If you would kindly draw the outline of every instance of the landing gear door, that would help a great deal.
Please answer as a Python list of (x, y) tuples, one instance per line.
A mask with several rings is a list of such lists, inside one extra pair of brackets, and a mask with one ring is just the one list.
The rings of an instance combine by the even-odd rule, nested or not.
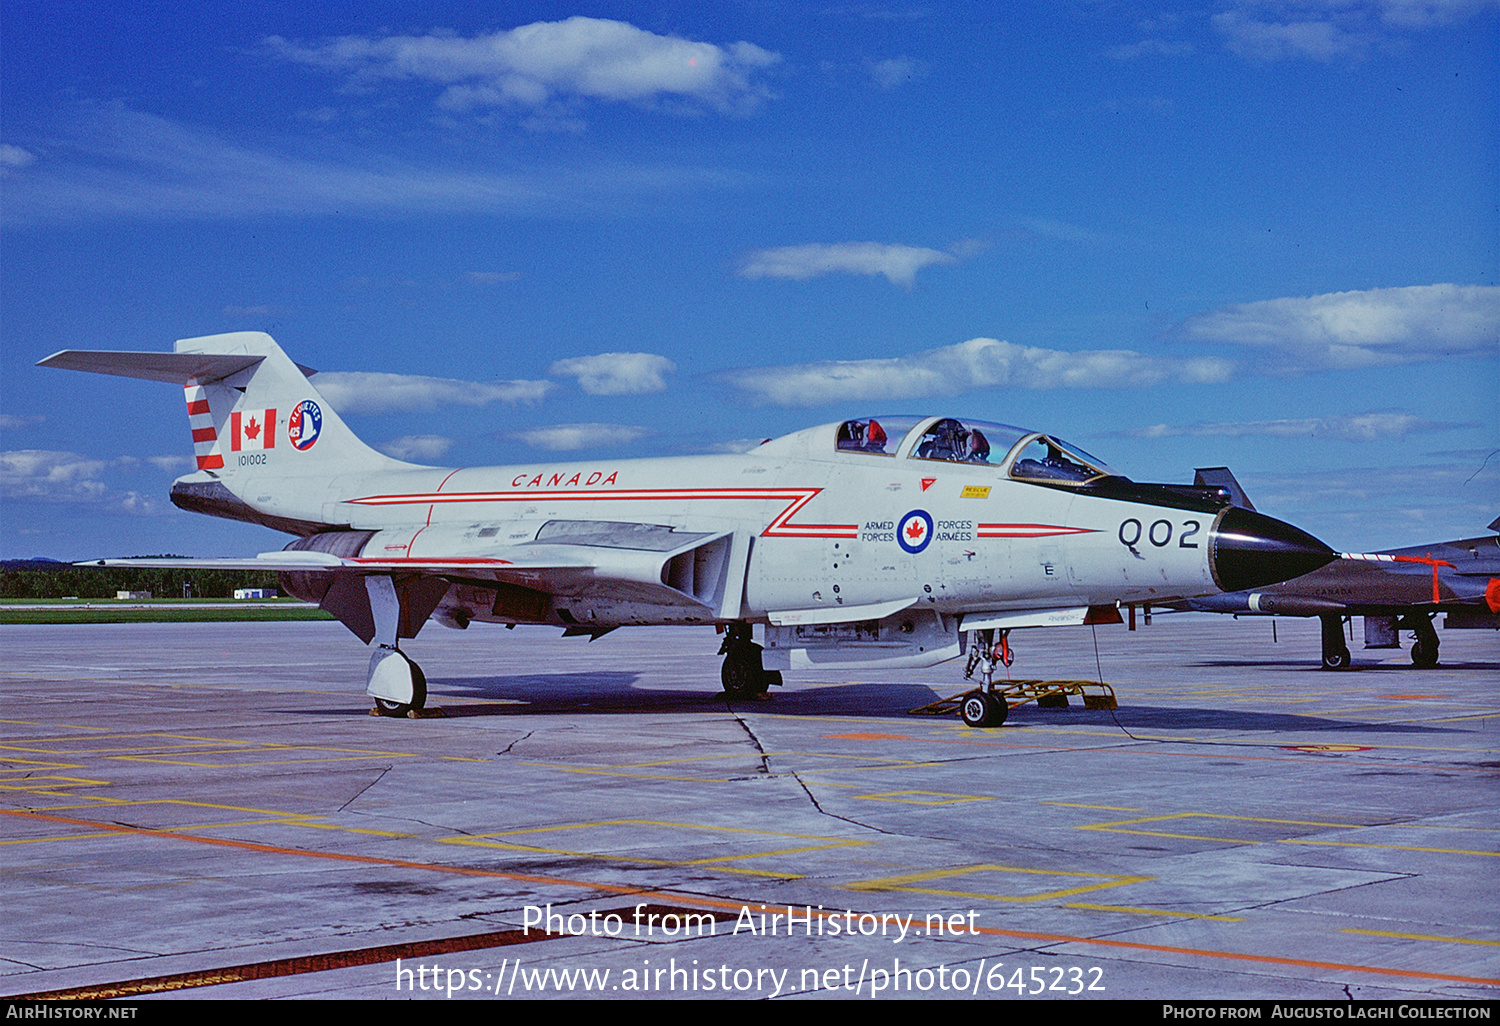
[(722, 600), (716, 617), (721, 620), (736, 620), (741, 617), (744, 600), (745, 586), (750, 554), (754, 539), (750, 532), (739, 530), (732, 535), (725, 572)]

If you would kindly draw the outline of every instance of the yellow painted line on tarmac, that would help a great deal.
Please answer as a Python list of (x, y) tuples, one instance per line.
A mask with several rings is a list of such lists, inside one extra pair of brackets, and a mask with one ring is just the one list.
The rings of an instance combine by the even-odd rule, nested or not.
[(994, 796), (966, 795), (916, 790), (902, 791), (860, 795), (857, 799), (864, 800), (893, 801), (909, 804), (932, 806), (948, 806), (967, 802), (995, 800)]
[(130, 832), (129, 828), (112, 831), (106, 826), (102, 825), (96, 830), (86, 834), (51, 835), (26, 838), (11, 838), (0, 840), (0, 845), (14, 845), (64, 841), (90, 840), (119, 835)]
[[(843, 885), (844, 889), (858, 891), (896, 891), (1008, 902), (1028, 902), (1045, 901), (1152, 880), (1151, 876), (1123, 876), (1110, 874), (1038, 869), (990, 864), (950, 867), (917, 873), (856, 882)], [(1054, 877), (1085, 878), (1102, 882), (1041, 892), (1030, 895), (1009, 895), (931, 887), (923, 887), (914, 885), (970, 875), (976, 873), (1021, 874)]]
[(1490, 940), (1384, 931), (1349, 928), (1339, 932), (1345, 933), (1410, 940), (1428, 941), (1435, 942), (1468, 944), (1500, 947), (1500, 941)]
[(1171, 910), (1083, 903), (1069, 903), (1062, 906), (1066, 908), (1142, 915), (1233, 922), (1244, 922), (1244, 918), (1240, 917), (1212, 914), (1190, 913)]
[(1050, 801), (1043, 801), (1038, 804), (1053, 806), (1092, 809), (1106, 811), (1137, 812), (1145, 811), (1137, 808), (1121, 807)]
[(56, 775), (24, 777), (13, 781), (0, 781), (0, 791), (20, 792), (21, 793), (37, 791), (52, 793), (55, 788), (64, 787), (93, 786), (109, 786), (110, 782), (85, 778)]
[[(546, 826), (436, 839), (441, 843), (478, 846), (593, 859), (611, 859), (647, 865), (676, 866), (701, 866), (729, 873), (784, 879), (801, 879), (802, 874), (727, 866), (722, 863), (775, 856), (798, 854), (829, 849), (862, 846), (874, 843), (864, 840), (686, 823), (626, 819)], [(661, 859), (632, 855), (620, 850), (602, 852), (552, 848), (498, 839), (528, 834), (550, 833), (612, 826), (641, 827), (657, 827), (676, 832), (694, 830), (714, 834), (741, 834), (764, 838), (790, 838), (821, 843), (762, 851), (721, 855), (698, 859), (682, 860)]]
[(529, 766), (549, 769), (563, 773), (662, 781), (678, 781), (696, 783), (729, 783), (738, 778), (730, 777), (692, 776), (661, 773), (628, 772), (541, 763), (528, 763)]
[[(326, 764), (387, 758), (418, 757), (415, 753), (408, 754), (386, 753), (372, 753), (367, 755), (332, 756), (279, 759), (258, 759), (248, 758), (237, 761), (225, 761), (215, 762), (183, 758), (174, 759), (142, 756), (115, 756), (114, 760), (152, 764), (184, 766), (199, 768), (226, 769), (255, 768), (282, 765)], [(264, 751), (241, 751), (222, 754), (249, 756), (268, 753)]]
[(1133, 829), (1147, 824), (1188, 819), (1226, 820), (1231, 822), (1306, 827), (1321, 829), (1368, 829), (1369, 824), (1304, 821), (1222, 814), (1187, 812), (1079, 825), (1074, 829), (1210, 842), (1240, 844), (1256, 844), (1274, 840), (1296, 841), (1295, 839), (1277, 838), (1254, 839), (1191, 834), (1161, 830)]
[(1304, 839), (1294, 838), (1277, 839), (1282, 843), (1366, 848), (1475, 856), (1482, 857), (1500, 857), (1500, 852), (1456, 849), (1403, 845)]

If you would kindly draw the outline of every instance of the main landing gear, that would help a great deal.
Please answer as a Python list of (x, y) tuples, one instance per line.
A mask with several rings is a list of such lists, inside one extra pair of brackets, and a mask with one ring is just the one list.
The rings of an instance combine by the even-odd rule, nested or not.
[(1351, 664), (1351, 654), (1345, 641), (1343, 627), (1347, 619), (1339, 614), (1321, 616), (1322, 668), (1329, 670), (1347, 670)]
[[(1433, 624), (1434, 614), (1414, 610), (1395, 619), (1397, 630), (1411, 630), (1416, 636), (1410, 651), (1412, 663), (1419, 668), (1432, 668), (1438, 666), (1439, 650), (1439, 639)], [(1339, 670), (1350, 668), (1351, 660), (1350, 652), (1345, 642), (1343, 628), (1346, 618), (1338, 615), (1320, 616), (1322, 627), (1322, 665), (1324, 669)], [(1393, 647), (1387, 644), (1379, 647)]]
[(387, 576), (372, 576), (364, 579), (374, 626), (374, 635), (370, 642), (372, 653), (369, 666), (366, 691), (375, 701), (374, 713), (379, 715), (405, 717), (425, 708), (427, 692), (425, 675), (418, 665), (398, 649), (398, 633), (400, 617), (400, 604), (392, 579)]
[(425, 675), (419, 665), (397, 649), (381, 645), (372, 654), (367, 691), (375, 700), (373, 713), (384, 716), (405, 717), (424, 708), (427, 695)]
[(1004, 723), (1008, 715), (1009, 705), (994, 683), (996, 665), (1010, 666), (1013, 658), (1008, 642), (1008, 630), (987, 629), (970, 632), (969, 641), (970, 656), (966, 676), (972, 678), (976, 671), (980, 673), (981, 687), (965, 695), (960, 706), (960, 715), (966, 725), (972, 727), (998, 727)]
[(764, 670), (762, 660), (762, 647), (754, 642), (752, 628), (749, 623), (737, 622), (728, 625), (719, 654), (726, 656), (720, 672), (725, 694), (732, 698), (755, 698), (764, 695), (770, 686), (782, 684), (781, 672)]
[(1412, 663), (1419, 668), (1432, 668), (1438, 665), (1439, 641), (1433, 622), (1434, 614), (1414, 612), (1397, 621), (1400, 625), (1412, 630), (1416, 636), (1410, 652)]

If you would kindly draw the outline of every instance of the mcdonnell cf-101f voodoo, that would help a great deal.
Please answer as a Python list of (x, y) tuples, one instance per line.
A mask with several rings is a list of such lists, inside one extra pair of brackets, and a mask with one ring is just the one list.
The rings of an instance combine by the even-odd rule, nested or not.
[(992, 675), (1006, 630), (1117, 619), (1119, 603), (1153, 603), (1247, 589), (1299, 576), (1337, 558), (1331, 549), (1295, 527), (1231, 504), (1223, 489), (1134, 483), (1081, 450), (1044, 433), (954, 417), (870, 417), (812, 428), (766, 442), (747, 454), (454, 469), (413, 465), (380, 454), (357, 439), (297, 365), (264, 333), (242, 332), (179, 340), (173, 353), (62, 351), (40, 365), (165, 381), (184, 386), (198, 469), (174, 482), (170, 498), (183, 509), (269, 526), (296, 536), (283, 550), (240, 560), (100, 562), (276, 570), (288, 592), (321, 605), (371, 647), (367, 691), (384, 712), (405, 713), (424, 706), (426, 678), (398, 646), (431, 619), (461, 629), (476, 621), (553, 625), (592, 638), (626, 625), (712, 624), (724, 631), (722, 683), (732, 696), (756, 695), (797, 667), (925, 667), (974, 651), (985, 683), (961, 704), (966, 723), (993, 726), (1006, 718)]

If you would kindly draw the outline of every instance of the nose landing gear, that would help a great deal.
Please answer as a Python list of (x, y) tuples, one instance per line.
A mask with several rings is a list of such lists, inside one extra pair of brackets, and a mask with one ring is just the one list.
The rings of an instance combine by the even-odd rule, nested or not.
[(757, 698), (765, 695), (770, 686), (783, 684), (780, 671), (765, 671), (762, 661), (762, 647), (754, 642), (752, 627), (749, 623), (738, 622), (728, 625), (719, 654), (726, 656), (720, 671), (725, 694), (732, 698)]
[(969, 638), (970, 657), (965, 676), (970, 679), (978, 671), (982, 687), (964, 695), (959, 711), (964, 723), (971, 727), (998, 727), (1004, 723), (1008, 715), (1009, 707), (1005, 698), (995, 686), (994, 677), (996, 665), (1010, 666), (1013, 660), (1008, 641), (1009, 630), (986, 629), (971, 631)]

